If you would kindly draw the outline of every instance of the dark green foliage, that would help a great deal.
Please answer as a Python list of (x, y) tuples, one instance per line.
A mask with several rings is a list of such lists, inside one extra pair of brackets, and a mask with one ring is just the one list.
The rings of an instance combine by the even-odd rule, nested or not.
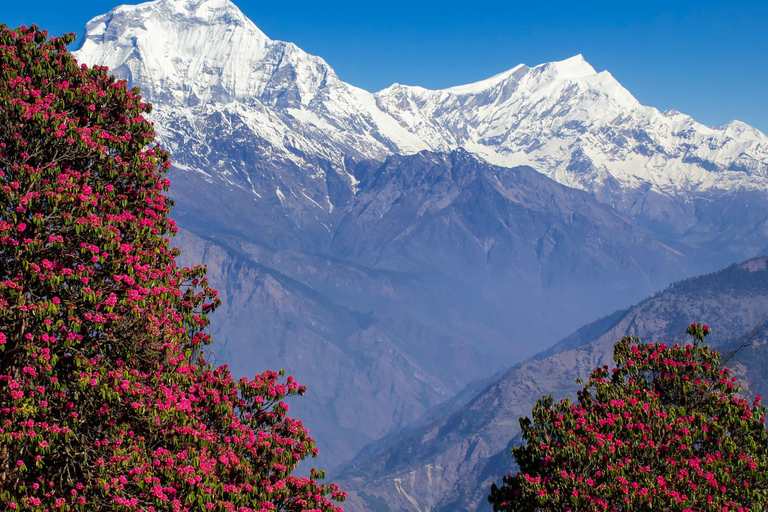
[(492, 485), (489, 499), (496, 511), (523, 512), (546, 511), (697, 511), (740, 512), (764, 510), (768, 502), (768, 437), (765, 427), (765, 409), (759, 396), (751, 403), (740, 396), (741, 389), (736, 380), (722, 364), (720, 354), (703, 344), (710, 328), (695, 323), (686, 330), (693, 340), (690, 345), (669, 347), (656, 343), (647, 344), (628, 336), (614, 346), (615, 369), (604, 367), (593, 371), (576, 404), (565, 398), (556, 404), (551, 396), (540, 399), (533, 410), (533, 419), (521, 418), (524, 444), (511, 450), (520, 469), (519, 473), (506, 475), (501, 486)]

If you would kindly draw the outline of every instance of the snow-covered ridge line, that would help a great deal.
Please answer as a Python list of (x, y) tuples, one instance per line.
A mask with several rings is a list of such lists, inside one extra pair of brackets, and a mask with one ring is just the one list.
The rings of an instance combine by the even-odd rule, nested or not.
[(441, 90), (395, 85), (373, 94), (342, 82), (323, 59), (307, 54), (291, 43), (271, 40), (229, 0), (157, 0), (133, 6), (122, 6), (91, 21), (77, 57), (86, 63), (108, 65), (115, 73), (141, 88), (167, 122), (238, 105), (239, 115), (257, 137), (270, 141), (284, 156), (300, 165), (310, 154), (342, 165), (344, 158), (381, 158), (394, 153), (409, 154), (422, 150), (447, 151), (462, 147), (500, 166), (530, 165), (558, 182), (592, 192), (602, 200), (630, 213), (642, 206), (637, 194), (653, 193), (667, 195), (700, 191), (768, 188), (768, 138), (758, 130), (736, 121), (721, 127), (707, 127), (678, 112), (663, 112), (642, 105), (606, 71), (598, 72), (580, 56), (530, 67), (521, 64), (486, 80)]

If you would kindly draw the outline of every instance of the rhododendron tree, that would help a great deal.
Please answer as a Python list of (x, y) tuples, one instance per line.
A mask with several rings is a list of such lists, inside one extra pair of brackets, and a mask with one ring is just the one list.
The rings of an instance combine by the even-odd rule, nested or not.
[(344, 495), (336, 486), (317, 483), (323, 472), (313, 470), (308, 478), (291, 474), (301, 460), (316, 454), (314, 442), (300, 422), (288, 417), (284, 397), (306, 391), (291, 378), (272, 371), (235, 382), (226, 367), (216, 367), (205, 361), (201, 348), (211, 342), (204, 329), (219, 300), (206, 281), (204, 267), (178, 268), (168, 237), (177, 230), (168, 216), (172, 204), (167, 197), (169, 156), (155, 144), (153, 127), (143, 115), (151, 110), (135, 90), (108, 74), (106, 68), (80, 66), (65, 49), (74, 37), (50, 38), (36, 27), (11, 30), (0, 24), (0, 510), (170, 511), (203, 510), (338, 510)]
[(635, 337), (626, 337), (614, 346), (615, 368), (602, 367), (593, 371), (575, 403), (566, 398), (555, 404), (551, 396), (540, 399), (533, 409), (533, 419), (520, 419), (524, 444), (511, 449), (520, 471), (506, 475), (501, 486), (492, 485), (489, 499), (495, 511), (703, 511), (732, 512), (763, 511), (768, 505), (768, 438), (765, 425), (765, 409), (759, 396), (750, 401), (743, 397), (738, 382), (722, 364), (720, 354), (703, 343), (710, 327), (694, 323), (686, 330), (692, 338), (692, 344), (671, 347), (658, 343), (642, 343)]

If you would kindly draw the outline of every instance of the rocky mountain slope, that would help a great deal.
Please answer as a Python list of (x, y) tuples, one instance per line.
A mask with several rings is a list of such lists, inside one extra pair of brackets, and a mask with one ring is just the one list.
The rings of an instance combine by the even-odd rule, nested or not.
[[(459, 151), (390, 157), (384, 162), (367, 161), (351, 168), (359, 189), (339, 221), (328, 250), (311, 253), (294, 248), (275, 249), (260, 241), (227, 231), (225, 222), (214, 226), (197, 222), (186, 198), (196, 192), (182, 190), (176, 215), (185, 230), (177, 240), (186, 262), (207, 261), (213, 285), (221, 291), (224, 305), (214, 316), (213, 332), (218, 356), (240, 374), (251, 373), (261, 366), (285, 368), (310, 387), (308, 400), (295, 401), (296, 415), (306, 419), (331, 464), (351, 458), (363, 445), (411, 422), (473, 380), (482, 378), (542, 349), (581, 318), (592, 317), (645, 291), (649, 292), (688, 269), (689, 260), (586, 193), (560, 185), (527, 167), (511, 169), (492, 166), (468, 153)], [(224, 208), (250, 219), (254, 203), (231, 193)], [(544, 317), (542, 311), (559, 312)]]
[(351, 492), (346, 511), (448, 511), (491, 510), (485, 500), (491, 481), (497, 481), (514, 467), (508, 447), (519, 440), (519, 417), (529, 415), (536, 399), (551, 394), (558, 399), (568, 395), (575, 398), (576, 378), (586, 378), (593, 368), (612, 363), (612, 345), (624, 335), (635, 334), (648, 341), (682, 342), (685, 327), (692, 321), (706, 321), (715, 329), (708, 342), (725, 353), (735, 350), (756, 325), (752, 345), (734, 355), (728, 365), (737, 371), (749, 394), (765, 394), (768, 389), (768, 357), (765, 352), (768, 330), (768, 258), (760, 257), (715, 273), (679, 282), (636, 305), (584, 327), (548, 350), (510, 369), (478, 394), (437, 415), (433, 414), (400, 433), (394, 434), (366, 448), (359, 457), (340, 472), (339, 479)]
[(374, 95), (343, 82), (321, 58), (307, 54), (291, 43), (270, 40), (228, 0), (157, 0), (133, 6), (122, 6), (92, 20), (76, 57), (85, 63), (104, 65), (137, 87), (155, 107), (152, 115), (160, 142), (171, 151), (174, 213), (185, 235), (177, 240), (189, 262), (207, 261), (214, 285), (222, 291), (226, 305), (214, 318), (215, 351), (239, 374), (252, 374), (266, 367), (283, 367), (310, 387), (311, 399), (295, 401), (295, 410), (318, 438), (326, 467), (348, 460), (363, 445), (405, 425), (468, 384), (547, 347), (585, 321), (636, 301), (672, 281), (752, 256), (768, 246), (767, 137), (738, 123), (722, 128), (706, 128), (687, 117), (642, 106), (606, 73), (597, 73), (580, 58), (528, 68), (524, 65), (480, 83), (437, 92), (397, 85)]

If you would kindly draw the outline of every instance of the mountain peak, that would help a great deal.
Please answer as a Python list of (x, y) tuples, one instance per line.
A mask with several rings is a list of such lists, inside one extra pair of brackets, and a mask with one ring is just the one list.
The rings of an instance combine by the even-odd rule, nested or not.
[(195, 104), (216, 101), (227, 103), (237, 98), (254, 97), (263, 87), (261, 78), (266, 78), (257, 72), (270, 46), (275, 44), (229, 0), (156, 0), (136, 5), (118, 7), (106, 14), (95, 18), (86, 25), (86, 36), (75, 57), (84, 62), (101, 62), (120, 75), (127, 78), (132, 86), (139, 86), (145, 95), (155, 101), (165, 101), (176, 104)]
[(720, 128), (726, 131), (727, 134), (734, 137), (740, 137), (745, 135), (749, 137), (763, 141), (767, 139), (766, 135), (759, 130), (739, 120), (733, 120), (720, 127)]
[(247, 20), (237, 6), (229, 0), (154, 0), (134, 5), (122, 5), (115, 8), (109, 13), (99, 18), (121, 13), (125, 14), (152, 15), (156, 16), (159, 12), (170, 14), (174, 14), (206, 21), (214, 21), (224, 16), (231, 20), (233, 16), (241, 21)]
[(161, 0), (161, 3), (165, 4), (166, 8), (171, 8), (177, 13), (202, 20), (209, 21), (215, 21), (223, 15), (230, 19), (233, 15), (242, 20), (246, 19), (240, 10), (229, 0)]
[(596, 71), (584, 58), (581, 54), (579, 54), (570, 58), (560, 61), (551, 62), (537, 66), (533, 69), (545, 70), (556, 73), (558, 79), (573, 80), (595, 75)]
[(597, 75), (595, 69), (579, 54), (573, 57), (560, 61), (550, 62), (538, 65), (532, 68), (522, 64), (483, 80), (468, 84), (451, 87), (443, 90), (457, 94), (472, 94), (492, 88), (503, 82), (518, 81), (529, 72), (534, 75), (541, 75), (559, 81), (566, 81), (577, 80)]
[(86, 27), (87, 35), (91, 33), (90, 27), (94, 24), (98, 24), (116, 17), (127, 17), (131, 19), (145, 20), (149, 18), (158, 19), (168, 18), (196, 20), (199, 22), (210, 23), (225, 22), (239, 25), (251, 23), (235, 4), (228, 0), (155, 0), (134, 5), (119, 5), (106, 14), (97, 17), (90, 21)]

